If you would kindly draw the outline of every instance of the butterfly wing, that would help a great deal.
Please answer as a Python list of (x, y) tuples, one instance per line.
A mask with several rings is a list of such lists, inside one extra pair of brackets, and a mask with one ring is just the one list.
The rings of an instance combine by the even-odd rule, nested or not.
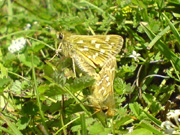
[(95, 77), (96, 83), (93, 87), (92, 89), (93, 91), (91, 96), (89, 96), (90, 101), (94, 107), (99, 108), (102, 110), (106, 110), (108, 116), (113, 116), (114, 114), (114, 105), (115, 107), (114, 99), (114, 95), (113, 84), (115, 73), (116, 62), (116, 58), (114, 56), (110, 56), (109, 60), (107, 61), (106, 62), (99, 73), (99, 76)]
[(121, 36), (115, 35), (109, 35), (105, 36), (101, 35), (97, 36), (87, 36), (83, 35), (79, 36), (78, 35), (74, 35), (70, 37), (71, 41), (71, 45), (72, 43), (74, 46), (74, 53), (79, 54), (86, 60), (88, 64), (94, 67), (102, 67), (109, 58), (110, 56), (114, 56), (119, 53), (123, 45), (123, 39)]
[(88, 59), (85, 58), (87, 57), (85, 57), (80, 54), (77, 54), (71, 57), (75, 60), (76, 65), (80, 68), (80, 70), (86, 73), (91, 76), (96, 76), (97, 74), (95, 69), (96, 67), (90, 60), (88, 63)]

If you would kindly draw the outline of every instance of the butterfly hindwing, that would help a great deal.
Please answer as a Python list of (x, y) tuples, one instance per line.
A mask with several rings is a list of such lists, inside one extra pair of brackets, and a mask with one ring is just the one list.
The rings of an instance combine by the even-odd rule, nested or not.
[(95, 77), (96, 82), (92, 88), (92, 94), (93, 95), (89, 96), (90, 101), (95, 108), (98, 108), (104, 111), (105, 109), (107, 113), (107, 115), (112, 116), (114, 115), (114, 105), (115, 107), (114, 99), (114, 95), (113, 84), (115, 73), (116, 62), (116, 58), (114, 56), (110, 56), (109, 60), (107, 61), (106, 62), (99, 73), (98, 76)]

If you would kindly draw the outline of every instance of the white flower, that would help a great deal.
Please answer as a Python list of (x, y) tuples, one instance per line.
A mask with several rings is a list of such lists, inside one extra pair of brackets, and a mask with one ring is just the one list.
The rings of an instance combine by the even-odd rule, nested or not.
[(140, 54), (135, 51), (134, 51), (131, 53), (133, 54), (128, 57), (133, 58), (134, 58), (135, 61), (139, 60), (138, 59), (139, 56), (140, 58)]
[(174, 120), (175, 121), (177, 126), (179, 126), (180, 118), (179, 119), (180, 115), (180, 110), (178, 109), (173, 112), (172, 111), (167, 114), (167, 119), (171, 121), (172, 120)]
[(24, 30), (29, 30), (31, 28), (31, 24), (29, 23), (25, 26)]
[(175, 131), (174, 127), (176, 127), (169, 121), (164, 121), (163, 123), (162, 121), (161, 127), (165, 129), (164, 131), (166, 134), (170, 134), (170, 135), (174, 132), (172, 131)]
[(12, 53), (18, 52), (19, 51), (25, 47), (26, 43), (26, 39), (23, 37), (19, 38), (18, 38), (14, 40), (13, 39), (11, 44), (8, 48), (8, 50)]
[(128, 131), (129, 129), (128, 133), (132, 133), (134, 129), (133, 130), (134, 126), (130, 127), (127, 127)]

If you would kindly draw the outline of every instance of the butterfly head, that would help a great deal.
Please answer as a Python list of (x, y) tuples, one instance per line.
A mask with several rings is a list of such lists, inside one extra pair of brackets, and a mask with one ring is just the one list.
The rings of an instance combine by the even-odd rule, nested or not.
[(68, 38), (69, 36), (63, 33), (58, 33), (57, 35), (57, 39), (58, 38), (60, 43), (59, 44), (59, 49), (58, 50), (65, 56), (70, 56), (70, 53), (69, 55), (71, 48), (70, 40)]

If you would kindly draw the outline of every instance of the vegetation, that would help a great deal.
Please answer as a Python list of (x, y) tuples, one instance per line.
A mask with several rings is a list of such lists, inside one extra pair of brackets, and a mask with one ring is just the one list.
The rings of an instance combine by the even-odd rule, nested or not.
[[(18, 135), (25, 134), (45, 134), (82, 135), (133, 134), (151, 135), (156, 134), (161, 135), (165, 129), (161, 127), (161, 123), (166, 120), (166, 115), (170, 110), (174, 110), (179, 108), (178, 100), (180, 76), (179, 78), (180, 66), (179, 52), (180, 50), (180, 36), (179, 32), (180, 28), (179, 22), (180, 12), (179, 8), (180, 4), (180, 0), (101, 0), (38, 0), (0, 0), (0, 128), (1, 134), (14, 134)], [(79, 77), (74, 77), (71, 59), (59, 55), (59, 42), (56, 36), (57, 31), (67, 31), (79, 35), (96, 35), (116, 34), (121, 35), (125, 40), (123, 48), (121, 52), (117, 57), (117, 67), (114, 85), (116, 108), (116, 113), (114, 117), (110, 118), (103, 117), (105, 120), (100, 119), (94, 112), (87, 101), (88, 89), (93, 83), (93, 79), (86, 75), (79, 75)]]

